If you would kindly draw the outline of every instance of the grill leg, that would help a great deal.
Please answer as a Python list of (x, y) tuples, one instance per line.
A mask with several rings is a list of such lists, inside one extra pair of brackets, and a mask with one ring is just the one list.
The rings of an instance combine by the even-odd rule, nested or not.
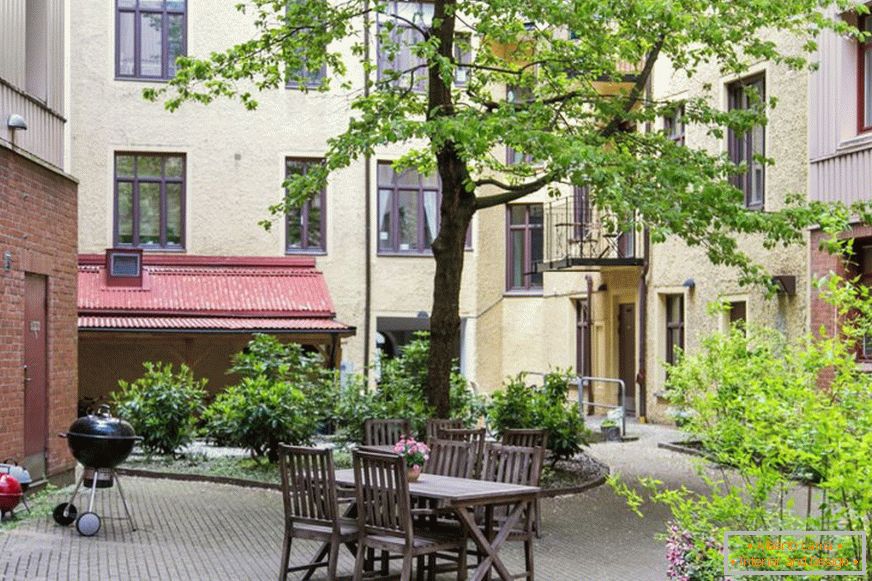
[(84, 478), (85, 473), (83, 469), (82, 475), (79, 478), (72, 494), (67, 504), (67, 506), (64, 510), (63, 515), (65, 518), (69, 516), (69, 508), (73, 503), (82, 485)]
[(123, 490), (122, 486), (118, 477), (117, 472), (113, 471), (113, 475), (115, 482), (118, 487), (119, 494), (121, 498), (122, 504), (126, 514), (127, 518), (131, 525), (131, 530), (135, 532), (137, 529), (135, 521), (129, 509)]
[(97, 469), (94, 469), (92, 479), (91, 494), (88, 507), (88, 512), (93, 512), (96, 493), (96, 489), (98, 480), (98, 473)]

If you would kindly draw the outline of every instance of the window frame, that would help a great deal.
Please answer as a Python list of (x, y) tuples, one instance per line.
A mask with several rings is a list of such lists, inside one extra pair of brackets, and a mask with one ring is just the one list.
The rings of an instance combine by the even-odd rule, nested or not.
[[(164, 82), (174, 78), (169, 73), (170, 65), (169, 60), (168, 15), (182, 15), (182, 34), (180, 55), (187, 55), (188, 49), (188, 25), (187, 0), (181, 0), (183, 4), (181, 10), (168, 8), (167, 0), (162, 0), (162, 8), (141, 8), (141, 0), (134, 0), (135, 7), (124, 7), (120, 5), (122, 0), (115, 0), (115, 66), (114, 71), (116, 80), (128, 80), (139, 81)], [(160, 14), (162, 22), (161, 35), (161, 74), (157, 76), (143, 75), (141, 71), (141, 44), (142, 40), (141, 25), (141, 17), (142, 13)], [(133, 38), (133, 66), (134, 70), (132, 74), (122, 74), (121, 69), (120, 57), (121, 25), (121, 13), (132, 13), (134, 17)]]
[[(523, 294), (542, 295), (544, 286), (544, 276), (538, 284), (532, 281), (534, 274), (534, 261), (532, 255), (532, 236), (534, 230), (538, 230), (542, 238), (543, 260), (544, 258), (544, 203), (527, 203), (523, 204), (506, 204), (506, 294)], [(524, 231), (524, 248), (523, 267), (524, 271), (521, 275), (523, 282), (522, 286), (514, 286), (514, 247), (512, 243), (512, 234), (516, 231)], [(535, 207), (541, 208), (543, 215), (543, 221), (539, 224), (531, 224), (530, 217), (531, 209)], [(512, 208), (524, 207), (524, 223), (514, 224), (512, 220)]]
[[(392, 161), (377, 161), (376, 172), (376, 243), (377, 255), (386, 256), (432, 256), (432, 250), (429, 244), (425, 246), (425, 235), (424, 223), (426, 219), (424, 204), (425, 192), (436, 192), (436, 225), (433, 234), (434, 239), (438, 235), (441, 225), (441, 211), (442, 191), (441, 178), (437, 175), (438, 184), (436, 188), (430, 187), (425, 187), (423, 182), (424, 176), (417, 172), (418, 182), (416, 191), (417, 195), (416, 231), (417, 248), (413, 249), (400, 250), (399, 233), (399, 193), (403, 191), (413, 191), (413, 186), (399, 186), (398, 179), (401, 174), (394, 170)], [(390, 213), (390, 228), (389, 232), (390, 248), (382, 249), (380, 237), (381, 229), (380, 225), (381, 215), (378, 211), (383, 190), (391, 190)], [(390, 167), (392, 174), (391, 184), (385, 184), (379, 181), (379, 166)]]
[[(183, 252), (186, 248), (186, 221), (187, 155), (182, 152), (146, 152), (125, 150), (113, 152), (113, 246), (119, 248), (138, 248), (148, 251), (158, 251)], [(139, 184), (143, 183), (160, 183), (160, 215), (159, 220), (160, 240), (158, 244), (143, 244), (139, 242), (141, 222), (139, 195)], [(180, 184), (180, 240), (178, 244), (169, 244), (167, 240), (167, 196), (166, 187), (167, 183)], [(119, 204), (119, 183), (131, 183), (132, 242), (124, 243), (120, 241)], [(161, 158), (162, 175), (158, 178), (152, 177), (141, 178), (138, 174), (138, 165), (140, 157), (156, 157)], [(117, 166), (119, 157), (134, 156), (134, 168), (131, 177), (119, 177)], [(181, 158), (182, 168), (180, 178), (165, 176), (166, 158), (177, 157)]]
[[(857, 42), (857, 113), (856, 117), (857, 121), (857, 130), (858, 134), (866, 133), (872, 130), (872, 110), (867, 111), (865, 103), (866, 99), (865, 78), (867, 73), (865, 63), (865, 59), (866, 53), (872, 51), (872, 38), (864, 42)], [(860, 15), (858, 19), (858, 29), (863, 32), (867, 25), (867, 19), (871, 22), (870, 15)], [(866, 119), (868, 115), (869, 123), (867, 124)], [(868, 71), (871, 75), (872, 71)]]
[[(764, 210), (766, 201), (766, 166), (762, 165), (762, 177), (759, 200), (752, 200), (753, 188), (753, 170), (752, 166), (754, 155), (766, 156), (766, 125), (761, 127), (762, 135), (762, 152), (755, 152), (753, 146), (754, 128), (739, 136), (732, 130), (728, 130), (728, 157), (735, 165), (746, 164), (748, 169), (743, 173), (731, 176), (731, 183), (744, 194), (744, 204), (747, 209), (756, 210)], [(757, 74), (727, 84), (728, 111), (748, 109), (747, 95), (744, 88), (759, 84), (758, 92), (761, 100), (764, 104), (767, 97), (766, 88), (766, 72)], [(745, 154), (750, 151), (750, 155)]]
[[(290, 242), (290, 215), (285, 212), (285, 254), (292, 254), (327, 255), (327, 218), (326, 187), (319, 192), (320, 212), (319, 224), (320, 232), (320, 243), (316, 246), (309, 246), (309, 239), (310, 211), (312, 198), (306, 200), (299, 209), (301, 222), (300, 241), (301, 247), (291, 247)], [(306, 169), (303, 174), (307, 173), (310, 166), (324, 163), (324, 158), (315, 158), (288, 156), (285, 159), (285, 180), (290, 176), (289, 165), (294, 162), (303, 164)]]
[[(671, 115), (663, 117), (663, 126), (666, 137), (680, 146), (686, 146), (686, 126), (684, 122), (685, 106), (680, 104)], [(680, 128), (680, 131), (676, 131), (676, 128)]]
[[(405, 49), (408, 53), (409, 60), (415, 59), (419, 66), (414, 72), (415, 82), (412, 86), (412, 91), (421, 94), (426, 93), (428, 88), (429, 73), (425, 67), (422, 74), (420, 65), (426, 63), (412, 53), (411, 46), (400, 44), (397, 35), (398, 31), (410, 30), (416, 35), (421, 35), (416, 29), (407, 23), (395, 17), (398, 12), (397, 8), (400, 4), (433, 5), (435, 11), (435, 2), (426, 0), (387, 0), (388, 13), (378, 12), (376, 19), (376, 70), (377, 82), (383, 82), (387, 70), (403, 72), (394, 67)], [(392, 42), (397, 44), (401, 47), (392, 57), (389, 63), (386, 58), (382, 58), (382, 44), (381, 35), (385, 19), (393, 22), (393, 28), (390, 32)], [(401, 84), (405, 76), (401, 76), (391, 83), (394, 87), (405, 86)], [(420, 38), (417, 42), (423, 42), (424, 38)], [(418, 78), (419, 73), (423, 76)]]
[[(521, 164), (533, 164), (533, 156), (528, 153), (519, 152), (510, 146), (506, 144), (506, 158), (505, 162), (507, 166), (511, 166)], [(506, 85), (506, 102), (511, 103), (517, 103), (517, 97), (512, 98), (513, 92), (516, 96), (518, 91), (529, 92), (528, 97), (532, 99), (533, 95), (529, 88), (521, 87), (514, 85)]]
[[(685, 295), (682, 293), (664, 294), (665, 314), (664, 318), (665, 326), (665, 345), (664, 361), (668, 364), (673, 365), (676, 361), (676, 347), (684, 351), (685, 347), (685, 323), (686, 319), (685, 308)], [(671, 301), (679, 300), (678, 310), (679, 320), (671, 320), (672, 310), (673, 312)]]

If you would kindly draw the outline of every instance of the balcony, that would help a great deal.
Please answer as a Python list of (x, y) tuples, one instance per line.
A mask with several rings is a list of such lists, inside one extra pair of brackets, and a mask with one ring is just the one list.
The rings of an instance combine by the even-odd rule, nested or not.
[(591, 206), (583, 191), (573, 196), (559, 199), (545, 206), (544, 215), (544, 242), (543, 261), (536, 265), (536, 272), (571, 269), (578, 270), (597, 270), (603, 267), (633, 267), (642, 265), (644, 252), (643, 237), (634, 230), (620, 231), (614, 223), (603, 217)]

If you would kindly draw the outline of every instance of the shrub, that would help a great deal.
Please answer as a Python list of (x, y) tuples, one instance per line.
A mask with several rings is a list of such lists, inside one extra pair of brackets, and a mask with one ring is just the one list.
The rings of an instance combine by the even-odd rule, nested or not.
[(229, 444), (249, 449), (254, 457), (266, 456), (272, 463), (278, 459), (278, 444), (282, 442), (297, 445), (309, 443), (316, 430), (320, 416), (316, 409), (316, 403), (308, 399), (304, 391), (286, 381), (273, 381), (262, 374), (253, 378), (245, 377), (239, 384), (229, 387), (217, 397), (205, 412), (206, 431), (211, 436)]
[(545, 429), (548, 433), (548, 449), (552, 452), (554, 461), (572, 457), (588, 442), (589, 433), (576, 405), (566, 400), (572, 375), (568, 372), (555, 371), (546, 376), (542, 386), (528, 386), (524, 373), (509, 379), (503, 390), (495, 392), (487, 409), (487, 421), (490, 429), (498, 435), (507, 429)]
[(195, 380), (192, 371), (183, 363), (175, 373), (172, 364), (144, 362), (145, 374), (133, 382), (119, 381), (119, 390), (111, 395), (117, 415), (131, 423), (138, 435), (143, 437), (142, 448), (150, 453), (171, 454), (191, 442), (195, 434), (197, 416), (203, 410), (205, 379)]
[[(415, 435), (422, 436), (425, 429), (426, 420), (434, 416), (433, 408), (427, 404), (426, 389), (427, 366), (429, 354), (429, 335), (425, 332), (419, 332), (412, 341), (405, 346), (397, 357), (383, 360), (377, 389), (368, 390), (365, 379), (359, 376), (349, 381), (340, 390), (336, 412), (341, 437), (350, 442), (361, 442), (363, 438), (363, 423), (367, 418), (383, 419), (398, 418), (410, 420)], [(484, 398), (474, 393), (468, 382), (455, 366), (451, 374), (450, 417), (461, 420), (469, 427), (475, 425), (484, 413)]]

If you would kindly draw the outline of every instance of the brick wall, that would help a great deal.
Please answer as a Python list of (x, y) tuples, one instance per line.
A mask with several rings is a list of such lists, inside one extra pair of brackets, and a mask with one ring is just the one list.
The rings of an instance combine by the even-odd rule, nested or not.
[[(50, 477), (67, 471), (74, 465), (64, 440), (56, 437), (57, 432), (65, 431), (76, 416), (77, 390), (77, 309), (76, 292), (77, 270), (77, 184), (72, 180), (4, 147), (0, 147), (0, 458), (23, 456), (23, 372), (24, 352), (23, 345), (25, 273), (33, 273), (47, 276), (47, 409), (48, 413), (46, 470)], [(11, 270), (4, 269), (3, 254), (11, 252), (12, 261)]]

